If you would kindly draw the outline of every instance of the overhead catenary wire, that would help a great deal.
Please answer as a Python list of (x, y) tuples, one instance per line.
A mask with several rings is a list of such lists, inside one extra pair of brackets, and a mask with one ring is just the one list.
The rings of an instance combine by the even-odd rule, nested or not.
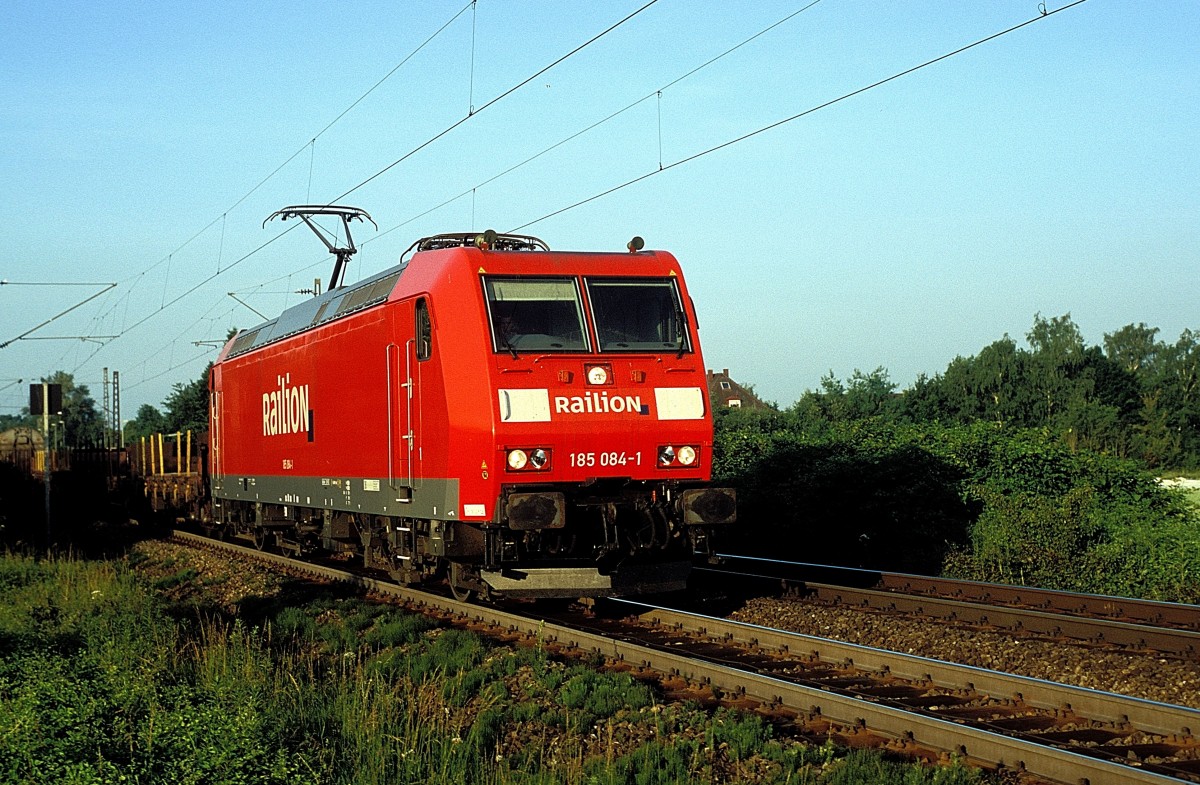
[[(447, 134), (485, 109), (494, 105), (618, 28), (659, 1), (650, 0), (643, 5), (607, 28), (518, 83), (488, 101), (478, 109), (453, 123), (443, 130), (330, 202), (328, 207), (372, 181)], [(123, 328), (117, 336), (119, 339), (194, 292), (262, 250), (296, 227), (298, 223), (286, 229), (217, 272), (207, 277), (168, 302), (165, 298), (158, 309), (149, 313), (139, 320)], [(240, 204), (309, 145), (306, 144), (266, 178), (258, 184), (219, 217), (210, 222), (206, 228), (189, 239), (185, 245), (193, 240)], [(103, 344), (77, 364), (72, 373), (76, 373), (104, 348)], [(135, 280), (141, 277), (163, 261), (134, 276)], [(347, 113), (348, 108), (325, 128), (322, 133)], [(355, 105), (369, 94), (370, 90), (355, 102)], [(184, 247), (180, 245), (167, 259)], [(455, 19), (471, 4), (456, 13)], [(438, 34), (448, 26), (449, 22), (438, 30)], [(418, 50), (431, 40), (432, 35)]]
[[(638, 183), (660, 172), (680, 166), (711, 154), (885, 84), (1018, 30), (1044, 18), (1087, 1), (1078, 0), (1053, 11), (1043, 10), (1038, 16), (892, 75), (791, 116), (669, 164), (662, 163), (661, 124), (659, 128), (659, 168), (509, 230), (515, 232)], [(661, 98), (662, 92), (703, 70), (818, 4), (821, 0), (814, 0), (645, 95), (514, 165), (431, 207), (383, 231), (361, 243), (365, 246), (404, 226), (430, 214), (517, 170), (544, 155), (600, 126), (652, 98)], [(338, 198), (344, 197), (398, 163), (400, 159)], [(259, 285), (264, 286), (291, 276), (290, 273)], [(544, 68), (521, 84), (527, 83), (548, 70)], [(318, 261), (296, 272), (302, 272), (322, 263)], [(645, 9), (648, 4), (622, 21)]]
[(171, 256), (180, 252), (209, 230), (219, 221), (223, 221), (229, 213), (239, 206), (286, 167), (386, 81), (390, 78), (406, 63), (442, 33), (470, 7), (474, 4), (475, 0), (470, 1), (452, 16), (452, 17), (405, 56), (386, 74), (330, 121), (298, 149), (207, 224), (160, 260), (139, 273), (124, 280), (129, 281), (152, 270), (170, 260)]
[(1088, 0), (1075, 0), (1059, 8), (1050, 11), (1042, 4), (1039, 15), (946, 53), (802, 111), (684, 158), (645, 173), (574, 203), (512, 228), (509, 232), (518, 232), (550, 218), (564, 213), (641, 182), (661, 173), (692, 162), (822, 110), (980, 46), (1086, 2)]
[[(771, 24), (643, 96), (629, 103), (617, 110), (537, 152), (517, 163), (457, 194), (381, 232), (363, 242), (365, 246), (468, 195), (474, 195), (478, 190), (516, 171), (560, 147), (615, 119), (652, 98), (661, 97), (662, 92), (678, 84), (728, 56), (771, 31), (777, 28), (818, 4), (822, 0), (813, 1)], [(660, 124), (659, 133), (660, 140), (659, 157), (660, 169), (662, 158)], [(472, 218), (475, 212), (472, 205)]]
[[(153, 311), (134, 324), (124, 329), (117, 335), (118, 339), (160, 313), (167, 308), (171, 307), (227, 271), (235, 267), (295, 229), (302, 224), (294, 224), (229, 264), (222, 273), (214, 273), (180, 294), (169, 302), (164, 303), (158, 310)], [(76, 366), (72, 373), (76, 373), (102, 349), (103, 344)]]
[[(261, 250), (294, 227), (285, 230), (270, 241), (261, 245), (229, 266), (222, 268), (221, 264), (224, 248), (224, 231), (228, 213), (232, 211), (273, 178), (307, 148), (315, 144), (316, 140), (324, 134), (388, 79), (407, 62), (443, 32), (473, 4), (472, 0), (409, 53), (393, 68), (321, 129), (305, 144), (246, 192), (229, 207), (160, 260), (121, 282), (132, 282), (125, 295), (117, 300), (107, 312), (96, 317), (97, 321), (106, 318), (124, 303), (125, 311), (124, 323), (118, 333), (118, 339), (178, 302), (249, 256)], [(211, 229), (219, 221), (222, 225), (222, 229), (216, 274), (205, 279), (176, 298), (167, 301), (167, 280), (164, 280), (164, 292), (159, 308), (132, 324), (128, 324), (128, 309), (138, 282), (151, 271), (165, 263), (169, 264), (171, 259)], [(91, 353), (75, 366), (73, 373), (77, 372), (93, 358), (103, 346)]]
[(140, 381), (125, 385), (127, 388), (132, 389), (150, 381), (153, 381), (185, 366), (207, 357), (211, 359), (213, 355), (211, 347), (204, 346), (202, 351), (196, 354), (190, 355), (185, 359), (166, 368), (155, 374), (148, 376), (144, 376)]
[[(441, 131), (420, 144), (352, 188), (330, 201), (327, 206), (332, 206), (345, 197), (369, 183), (452, 131), (484, 110), (496, 104), (509, 96), (628, 22), (660, 0), (650, 0), (643, 5), (550, 63), (506, 90), (492, 98), (473, 112), (454, 122)], [(220, 275), (224, 274), (277, 240), (299, 224), (294, 224), (226, 266), (222, 270), (207, 277), (169, 301), (164, 299), (160, 307), (120, 331), (118, 338), (122, 337), (207, 284)], [(87, 364), (103, 346), (99, 348), (77, 365), (75, 371)], [(260, 183), (229, 209), (233, 209), (263, 184)], [(222, 218), (218, 217), (209, 224), (209, 228)], [(137, 276), (144, 275), (152, 267)], [(455, 18), (467, 9), (465, 7)], [(295, 158), (296, 153), (288, 161)], [(446, 25), (443, 26), (440, 31), (445, 29)]]
[(106, 284), (91, 284), (104, 287), (103, 288), (80, 302), (58, 313), (12, 339), (0, 343), (0, 349), (5, 348), (15, 342), (20, 340), (25, 339), (33, 333), (54, 322), (67, 314), (72, 312), (117, 286), (116, 282)]
[(439, 28), (422, 42), (365, 92), (332, 120), (313, 137), (312, 141), (314, 142), (392, 76), (413, 57), (421, 51), (442, 33), (468, 9), (475, 7), (475, 0), (471, 0)]
[(111, 287), (117, 285), (109, 282), (26, 282), (18, 281), (0, 280), (0, 286), (34, 286), (57, 287), (80, 286), (95, 287), (99, 286), (106, 287)]
[[(662, 160), (662, 156), (660, 152), (657, 170), (644, 174), (638, 176), (612, 187), (604, 190), (587, 198), (545, 214), (538, 218), (527, 222), (511, 231), (517, 231), (578, 207), (627, 187), (631, 186), (660, 172), (679, 167), (685, 164), (706, 156), (710, 155), (724, 148), (732, 146), (773, 129), (799, 119), (809, 114), (828, 107), (852, 97), (924, 68), (929, 66), (984, 43), (1017, 30), (1043, 18), (1059, 13), (1062, 11), (1085, 2), (1085, 0), (1079, 0), (1056, 10), (1045, 12), (1039, 16), (1000, 32), (992, 35), (948, 53), (876, 82), (843, 95), (819, 105), (809, 108), (802, 112), (762, 127), (741, 136), (726, 141), (690, 156), (669, 163)], [(478, 111), (471, 107), (468, 116), (458, 120), (446, 129), (437, 135), (388, 165), (338, 197), (334, 201), (339, 200), (361, 188), (370, 182), (381, 176), (409, 157), (440, 138), (444, 136), (467, 120), (471, 116), (486, 108), (502, 98), (542, 75), (548, 70), (561, 61), (572, 54), (579, 51), (600, 36), (597, 36), (566, 55), (548, 66), (540, 70), (525, 80), (484, 104)], [(213, 280), (216, 276), (214, 275), (207, 278), (189, 289), (178, 297), (174, 298), (168, 303), (165, 298), (158, 310), (150, 314), (128, 326), (121, 329), (119, 334), (124, 335), (143, 324), (155, 315), (172, 306), (179, 302), (185, 297), (193, 293), (205, 285)], [(230, 267), (243, 261), (264, 248), (269, 245), (288, 231), (287, 229), (284, 232), (259, 246), (233, 263)], [(320, 132), (322, 133), (330, 127), (355, 105), (362, 100), (384, 80), (381, 80), (369, 90), (325, 128)], [(472, 193), (480, 187), (480, 185), (476, 185), (458, 196), (446, 201), (417, 217), (425, 215), (463, 196), (467, 193)], [(600, 35), (605, 34), (647, 8), (658, 0), (652, 0), (652, 2), (648, 3), (637, 10)], [(652, 96), (660, 94), (662, 90), (674, 83), (673, 82), (655, 91), (648, 96), (630, 105), (631, 107), (643, 101)], [(263, 185), (269, 177), (258, 184), (244, 197), (234, 204), (234, 208), (252, 193)], [(130, 302), (128, 293), (126, 296), (119, 299), (117, 305), (123, 302), (127, 313), (128, 311)], [(451, 20), (451, 22), (463, 13), (466, 9), (474, 6), (474, 1), (465, 6)], [(97, 352), (93, 352), (76, 368), (82, 367), (93, 358)], [(489, 183), (516, 167), (513, 167), (486, 181), (483, 184)], [(399, 227), (405, 224), (400, 224), (396, 227), (390, 228), (373, 239), (377, 239)], [(546, 152), (579, 135), (576, 134), (550, 148), (547, 148)], [(208, 225), (201, 233), (209, 228), (218, 220), (222, 220), (228, 211)], [(155, 266), (153, 266), (133, 277), (136, 279), (144, 275)], [(705, 63), (682, 77), (680, 79), (684, 78), (691, 73), (703, 67), (709, 63)], [(228, 268), (222, 269), (218, 259), (218, 274), (225, 272)], [(299, 271), (293, 271), (275, 281), (295, 274)], [(311, 152), (311, 145), (315, 141), (316, 137), (304, 146), (309, 147)], [(310, 267), (322, 263), (321, 260), (313, 263)], [(295, 155), (281, 166), (281, 167), (294, 159)], [(406, 224), (417, 218), (415, 217), (403, 223)], [(194, 236), (188, 242), (195, 239), (200, 233)], [(163, 261), (168, 261), (170, 256), (168, 255)], [(812, 4), (804, 8), (800, 9), (802, 11), (811, 6)], [(367, 240), (364, 245), (372, 240)], [(584, 133), (587, 129), (578, 133)], [(299, 152), (303, 152), (303, 146)], [(124, 320), (128, 323), (128, 317)], [(180, 245), (180, 250), (184, 247)], [(743, 42), (740, 46), (747, 42)]]
[[(294, 223), (262, 244), (245, 253), (241, 257), (230, 262), (222, 272), (215, 272), (178, 295), (172, 300), (166, 302), (156, 311), (152, 311), (126, 328), (121, 330), (118, 338), (127, 334), (132, 330), (147, 322), (169, 307), (174, 305), (181, 300), (212, 281), (217, 277), (234, 268), (263, 249), (302, 224)], [(76, 369), (86, 364), (96, 353), (92, 352)]]
[[(125, 389), (133, 389), (162, 376), (171, 371), (195, 361), (207, 355), (211, 357), (211, 351), (206, 349), (204, 354), (187, 359), (151, 376), (145, 376), (145, 370), (150, 358), (144, 359), (139, 363), (130, 368), (124, 383)], [(201, 322), (208, 321), (212, 326), (231, 315), (241, 307), (234, 305), (211, 317), (209, 315), (221, 305), (221, 301), (216, 301), (205, 313), (183, 328), (176, 337), (169, 344), (173, 346), (182, 340)], [(218, 346), (225, 344), (225, 340), (197, 342), (189, 340), (184, 342), (194, 345), (206, 345), (213, 342)], [(144, 377), (135, 381), (131, 381), (140, 369)]]
[(469, 113), (361, 182), (344, 192), (334, 199), (331, 205), (360, 189), (401, 163), (451, 132), (472, 118), (516, 92), (533, 81), (614, 31), (660, 1), (650, 0), (643, 5), (612, 25), (558, 58), (538, 71), (489, 100), (473, 112)]
[(117, 337), (113, 335), (76, 335), (74, 336), (33, 336), (22, 339), (28, 341), (56, 341), (63, 340), (88, 342), (86, 341), (99, 342)]
[[(659, 163), (659, 167), (579, 201), (553, 211), (510, 230), (515, 232), (633, 185), (662, 172), (676, 168), (816, 112), (952, 57), (1087, 1), (1077, 0), (1058, 9), (1042, 12), (1037, 16), (944, 54), (798, 113), (669, 164)], [(820, 0), (815, 0), (718, 55), (616, 112), (473, 187), (365, 241), (364, 245), (453, 202), (617, 116), (685, 79), (815, 5)], [(477, 114), (545, 73), (556, 65), (636, 16), (658, 1), (652, 0), (621, 20), (481, 106), (474, 114)], [(468, 114), (332, 200), (337, 202), (381, 176), (405, 160), (452, 131), (474, 115)]]

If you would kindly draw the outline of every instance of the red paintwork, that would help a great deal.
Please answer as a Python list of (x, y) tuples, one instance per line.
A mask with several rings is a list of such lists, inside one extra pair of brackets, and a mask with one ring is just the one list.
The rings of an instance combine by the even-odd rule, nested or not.
[[(402, 386), (408, 364), (414, 369), (413, 430), (419, 457), (410, 468), (416, 478), (458, 478), (462, 505), (484, 505), (484, 516), (458, 511), (461, 520), (491, 520), (502, 483), (579, 483), (595, 477), (708, 481), (713, 432), (703, 362), (695, 329), (697, 322), (677, 260), (667, 252), (607, 253), (487, 251), (466, 247), (416, 253), (386, 302), (228, 360), (232, 341), (223, 350), (211, 373), (221, 445), (214, 453), (214, 475), (353, 478), (407, 478), (409, 471), (405, 441), (407, 406)], [(484, 274), (677, 277), (694, 349), (686, 354), (606, 354), (493, 353), (480, 277)], [(547, 388), (551, 398), (602, 389), (613, 395), (637, 395), (650, 409), (649, 416), (624, 413), (553, 415), (551, 422), (501, 423), (497, 389)], [(290, 375), (291, 386), (308, 384), (308, 405), (314, 412), (314, 441), (304, 432), (263, 436), (263, 394), (278, 389), (277, 377)], [(704, 417), (696, 420), (659, 421), (655, 411), (655, 387), (688, 387), (703, 390)], [(433, 332), (432, 357), (419, 363), (413, 355), (414, 303), (419, 296), (428, 300)], [(506, 469), (505, 454), (512, 447), (551, 449), (550, 471), (516, 473)], [(697, 467), (660, 469), (654, 460), (660, 444), (691, 444), (700, 447)], [(640, 465), (571, 467), (570, 453), (616, 453), (641, 454)], [(599, 388), (587, 385), (586, 368), (599, 361), (612, 368), (612, 384)], [(388, 408), (392, 410), (390, 448)]]

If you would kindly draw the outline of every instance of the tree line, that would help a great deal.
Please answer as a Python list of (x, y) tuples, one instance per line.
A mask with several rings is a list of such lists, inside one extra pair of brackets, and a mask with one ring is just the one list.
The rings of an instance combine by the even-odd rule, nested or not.
[[(883, 366), (869, 372), (855, 371), (844, 383), (831, 372), (821, 380), (820, 389), (806, 391), (789, 410), (802, 420), (835, 422), (875, 417), (894, 422), (963, 425), (984, 421), (1000, 428), (1039, 428), (1071, 449), (1083, 449), (1135, 460), (1154, 470), (1200, 468), (1200, 331), (1185, 330), (1174, 343), (1158, 339), (1159, 329), (1132, 323), (1103, 336), (1103, 346), (1088, 346), (1069, 313), (1058, 318), (1036, 315), (1023, 347), (1006, 335), (972, 356), (955, 358), (942, 373), (921, 376), (907, 389), (899, 391)], [(124, 424), (126, 442), (151, 433), (207, 428), (209, 365), (195, 381), (175, 383), (162, 408), (143, 403), (132, 420)], [(103, 445), (105, 424), (87, 385), (76, 383), (72, 374), (60, 370), (41, 380), (63, 385), (62, 442), (71, 448)], [(41, 427), (26, 409), (22, 416), (0, 415), (0, 431), (17, 426)]]
[(789, 408), (716, 410), (713, 481), (738, 488), (739, 522), (736, 538), (721, 547), (737, 553), (1092, 592), (1189, 602), (1200, 602), (1200, 536), (1195, 507), (1182, 492), (1162, 487), (1154, 474), (1200, 466), (1200, 407), (1197, 402), (1200, 333), (1187, 330), (1174, 344), (1159, 341), (1156, 329), (1133, 324), (1105, 336), (1103, 347), (1087, 346), (1069, 315), (1047, 319), (1037, 315), (1023, 347), (1007, 336), (971, 357), (957, 357), (944, 371), (899, 392), (882, 367), (841, 381), (831, 373)]
[[(172, 392), (163, 402), (161, 410), (151, 404), (142, 404), (134, 419), (123, 423), (125, 442), (130, 443), (150, 433), (206, 430), (208, 419), (208, 375), (211, 368), (211, 362), (199, 378), (189, 383), (178, 382), (173, 385)], [(104, 446), (107, 423), (87, 385), (77, 383), (72, 373), (57, 371), (38, 381), (61, 385), (63, 410), (53, 420), (56, 428), (62, 428), (61, 436), (55, 434), (55, 442), (63, 447), (82, 449)], [(41, 429), (41, 418), (30, 415), (28, 407), (24, 407), (21, 415), (0, 415), (0, 431), (18, 427)]]
[[(171, 393), (162, 403), (162, 408), (147, 403), (140, 406), (133, 419), (121, 424), (125, 444), (130, 443), (154, 433), (172, 433), (178, 431), (205, 431), (208, 426), (208, 380), (212, 365), (211, 361), (198, 378), (190, 382), (175, 382)], [(38, 381), (62, 385), (62, 411), (55, 420), (63, 433), (56, 437), (56, 443), (65, 448), (83, 449), (106, 446), (105, 432), (108, 426), (87, 385), (77, 383), (73, 374), (59, 370)], [(18, 427), (41, 428), (41, 418), (30, 416), (28, 407), (24, 407), (20, 415), (0, 415), (0, 431)], [(231, 328), (226, 335), (226, 341), (237, 334), (237, 328)]]
[(1087, 345), (1069, 314), (1048, 318), (1037, 315), (1022, 347), (1007, 334), (972, 356), (955, 358), (942, 373), (920, 376), (909, 388), (898, 392), (883, 366), (867, 373), (858, 370), (844, 383), (831, 373), (821, 380), (821, 389), (807, 391), (790, 409), (800, 417), (839, 421), (875, 417), (900, 422), (957, 425), (985, 422), (1002, 429), (1037, 428), (1072, 449), (1083, 449), (1137, 461), (1154, 470), (1200, 469), (1200, 331), (1185, 330), (1174, 343), (1158, 339), (1160, 329), (1132, 323), (1103, 336), (1103, 346)]

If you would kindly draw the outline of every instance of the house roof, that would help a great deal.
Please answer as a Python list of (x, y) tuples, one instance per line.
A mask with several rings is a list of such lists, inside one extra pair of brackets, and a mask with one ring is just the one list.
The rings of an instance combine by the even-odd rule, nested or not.
[(736, 407), (762, 409), (769, 408), (749, 387), (740, 384), (733, 380), (727, 368), (718, 372), (707, 370), (707, 384), (710, 401), (714, 409), (725, 407)]

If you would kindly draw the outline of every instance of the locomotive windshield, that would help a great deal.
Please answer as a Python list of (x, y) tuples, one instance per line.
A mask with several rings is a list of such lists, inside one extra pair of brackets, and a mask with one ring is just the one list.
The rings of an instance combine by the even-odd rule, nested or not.
[(586, 351), (587, 347), (580, 294), (573, 278), (509, 278), (485, 277), (484, 284), (491, 323), (494, 349), (498, 352), (508, 351), (514, 354), (526, 351)]
[(608, 279), (588, 278), (587, 285), (589, 300), (597, 331), (600, 352), (638, 351), (642, 352), (685, 351), (690, 348), (680, 299), (674, 281), (670, 279)]
[[(484, 276), (483, 280), (491, 326), (494, 352), (518, 355), (523, 352), (585, 352), (591, 350), (579, 286), (574, 278)], [(682, 352), (692, 350), (676, 281), (669, 278), (591, 278), (584, 279), (600, 352)]]

